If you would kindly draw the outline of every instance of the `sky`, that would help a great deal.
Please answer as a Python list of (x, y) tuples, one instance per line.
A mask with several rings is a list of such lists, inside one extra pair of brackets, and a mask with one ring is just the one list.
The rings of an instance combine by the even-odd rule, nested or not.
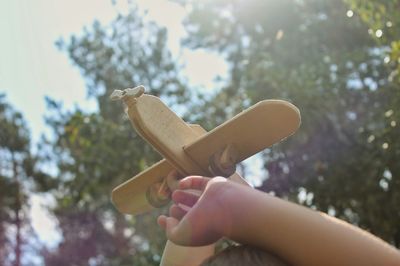
[[(0, 0), (0, 30), (1, 34), (0, 49), (0, 94), (5, 93), (7, 100), (13, 107), (24, 115), (32, 134), (33, 143), (37, 143), (42, 133), (49, 134), (49, 130), (45, 125), (43, 117), (46, 112), (44, 97), (48, 96), (58, 101), (62, 101), (65, 108), (71, 109), (77, 106), (86, 111), (93, 111), (97, 109), (96, 102), (87, 98), (85, 83), (78, 69), (72, 65), (66, 53), (58, 50), (55, 45), (55, 41), (61, 37), (67, 39), (72, 35), (81, 33), (84, 27), (90, 27), (95, 19), (104, 25), (108, 25), (119, 13), (125, 14), (130, 6), (126, 1), (118, 0), (114, 6), (111, 0), (71, 0), (65, 1), (43, 0)], [(174, 55), (179, 56), (186, 67), (184, 71), (192, 85), (209, 90), (213, 89), (213, 80), (216, 75), (224, 76), (227, 71), (227, 66), (223, 59), (217, 55), (201, 50), (194, 51), (180, 47), (180, 39), (185, 36), (185, 32), (182, 21), (186, 13), (185, 9), (177, 4), (164, 0), (137, 0), (139, 10), (148, 12), (146, 19), (153, 20), (163, 26), (167, 27), (169, 34), (168, 45)], [(53, 247), (60, 239), (60, 235), (56, 232), (57, 224), (46, 209), (52, 202), (52, 195), (33, 195), (31, 199), (31, 217), (33, 226), (41, 241)]]
[[(9, 102), (18, 110), (23, 113), (31, 130), (34, 142), (38, 141), (40, 134), (47, 131), (43, 119), (46, 109), (44, 98), (46, 96), (63, 101), (65, 108), (72, 108), (77, 105), (87, 111), (96, 110), (96, 104), (94, 100), (87, 99), (85, 83), (77, 68), (73, 66), (66, 53), (58, 50), (55, 45), (55, 41), (61, 37), (67, 39), (73, 34), (79, 34), (85, 26), (90, 27), (95, 19), (106, 25), (112, 21), (118, 13), (126, 13), (128, 9), (127, 1), (118, 0), (114, 6), (111, 0), (72, 0), (64, 1), (42, 0), (14, 0), (10, 1), (0, 0), (0, 30), (2, 38), (0, 44), (0, 93), (5, 93)], [(212, 90), (213, 85), (212, 81), (216, 75), (225, 75), (227, 68), (224, 60), (217, 55), (200, 50), (194, 51), (180, 48), (180, 39), (186, 34), (182, 23), (186, 10), (177, 4), (164, 0), (137, 0), (138, 6), (142, 11), (148, 10), (147, 19), (154, 20), (169, 30), (169, 46), (174, 55), (181, 54), (182, 62), (186, 64), (185, 73), (193, 85), (203, 85), (204, 89)]]

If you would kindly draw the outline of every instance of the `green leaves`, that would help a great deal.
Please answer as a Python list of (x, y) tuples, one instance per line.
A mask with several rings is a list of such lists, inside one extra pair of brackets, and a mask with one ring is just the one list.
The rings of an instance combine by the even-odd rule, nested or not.
[(0, 222), (0, 261), (9, 264), (13, 263), (18, 265), (29, 257), (25, 255), (25, 251), (29, 246), (32, 236), (29, 220), (29, 197), (32, 192), (41, 187), (36, 184), (37, 178), (45, 179), (48, 177), (38, 169), (38, 158), (31, 153), (30, 140), (30, 136), (25, 122), (21, 114), (13, 109), (5, 100), (5, 96), (0, 94)]
[(5, 148), (12, 152), (20, 152), (29, 149), (29, 133), (26, 126), (21, 114), (12, 110), (10, 106), (4, 100), (5, 96), (0, 94), (0, 112), (0, 146)]
[[(49, 112), (46, 120), (53, 130), (55, 136), (48, 141), (47, 146), (53, 151), (49, 157), (55, 162), (58, 171), (52, 191), (56, 198), (56, 205), (53, 210), (59, 222), (64, 238), (56, 250), (46, 253), (46, 263), (50, 265), (55, 263), (68, 264), (65, 258), (69, 258), (69, 254), (75, 254), (74, 265), (87, 265), (89, 259), (104, 265), (132, 265), (132, 261), (147, 265), (157, 265), (161, 257), (154, 254), (161, 253), (165, 238), (156, 224), (156, 213), (148, 214), (136, 219), (125, 216), (115, 210), (110, 201), (111, 190), (115, 187), (162, 158), (136, 134), (123, 110), (121, 103), (111, 102), (109, 96), (114, 89), (122, 89), (142, 84), (148, 88), (150, 93), (161, 97), (171, 105), (185, 101), (187, 94), (175, 60), (167, 48), (167, 31), (151, 22), (144, 22), (134, 8), (127, 16), (120, 15), (109, 25), (104, 26), (96, 22), (82, 33), (71, 37), (69, 41), (59, 40), (58, 45), (60, 49), (67, 52), (73, 62), (81, 71), (87, 83), (89, 97), (94, 97), (98, 103), (99, 112), (87, 113), (80, 110), (65, 111), (60, 104), (48, 98)], [(81, 249), (82, 242), (89, 247), (87, 251)], [(100, 231), (102, 238), (98, 237)]]
[[(399, 112), (398, 47), (397, 43), (400, 33), (392, 26), (398, 24), (397, 1), (347, 1), (350, 5), (337, 1), (210, 1), (198, 3), (190, 2), (193, 9), (186, 22), (190, 34), (186, 41), (192, 47), (221, 51), (230, 65), (230, 76), (221, 92), (217, 94), (204, 114), (214, 110), (214, 117), (221, 117), (220, 112), (227, 114), (230, 106), (240, 109), (251, 103), (270, 98), (286, 99), (298, 106), (302, 114), (302, 125), (296, 135), (274, 147), (265, 157), (268, 176), (261, 189), (271, 191), (280, 196), (298, 200), (299, 191), (310, 195), (304, 204), (333, 214), (368, 229), (396, 245), (400, 243), (398, 224), (400, 220), (396, 207), (392, 204), (399, 196), (399, 175), (394, 173), (398, 167), (392, 159), (400, 153), (400, 147), (394, 137), (399, 135), (396, 118), (383, 117), (384, 113), (392, 109), (394, 114)], [(391, 177), (390, 181), (381, 176), (385, 169), (390, 169)], [(239, 101), (238, 94), (247, 96)]]
[[(57, 200), (53, 211), (59, 222), (64, 239), (54, 251), (44, 252), (47, 265), (69, 265), (73, 256), (73, 265), (87, 265), (89, 261), (99, 265), (158, 265), (165, 238), (155, 222), (157, 212), (133, 218), (116, 213), (109, 200), (111, 189), (161, 158), (133, 130), (120, 104), (110, 102), (108, 98), (111, 91), (142, 84), (150, 89), (149, 93), (162, 97), (170, 105), (185, 103), (185, 119), (211, 129), (245, 108), (263, 99), (277, 98), (289, 100), (299, 107), (302, 113), (302, 125), (298, 132), (263, 155), (266, 173), (261, 189), (289, 198), (347, 220), (367, 229), (396, 245), (400, 246), (399, 213), (396, 206), (400, 197), (400, 171), (397, 159), (400, 155), (400, 148), (398, 140), (400, 120), (399, 65), (400, 50), (396, 1), (276, 1), (221, 0), (217, 1), (178, 1), (191, 7), (185, 22), (189, 34), (183, 43), (190, 48), (201, 48), (220, 53), (229, 63), (229, 78), (219, 81), (223, 88), (208, 96), (199, 94), (192, 98), (181, 75), (180, 69), (167, 47), (167, 31), (153, 23), (142, 20), (135, 9), (126, 16), (120, 16), (108, 26), (95, 22), (81, 33), (57, 42), (60, 50), (66, 52), (75, 66), (79, 68), (87, 84), (88, 95), (98, 101), (98, 112), (88, 113), (78, 109), (67, 111), (56, 101), (48, 99), (49, 112), (47, 116), (48, 125), (53, 129), (53, 135), (41, 145), (49, 151), (48, 160), (55, 163), (57, 172), (53, 178), (36, 174), (36, 184), (44, 190), (51, 189)], [(23, 122), (2, 130), (2, 143), (9, 143), (16, 151), (28, 145), (22, 141), (12, 142), (13, 136), (29, 136), (19, 126)], [(26, 160), (23, 164), (28, 173), (36, 173), (34, 161)]]

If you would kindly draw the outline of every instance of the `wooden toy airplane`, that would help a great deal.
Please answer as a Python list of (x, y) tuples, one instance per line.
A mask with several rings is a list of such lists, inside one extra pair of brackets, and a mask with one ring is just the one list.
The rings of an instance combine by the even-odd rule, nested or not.
[(181, 176), (194, 175), (231, 177), (237, 181), (242, 180), (239, 175), (235, 174), (236, 164), (291, 135), (296, 131), (300, 124), (300, 112), (293, 104), (280, 100), (264, 100), (247, 109), (209, 132), (205, 130), (199, 125), (186, 123), (172, 111), (157, 97), (145, 94), (143, 85), (132, 89), (120, 90), (115, 90), (110, 97), (114, 100), (122, 100), (127, 107), (126, 111), (136, 131), (165, 158), (157, 163), (115, 188), (112, 192), (112, 202), (120, 212), (128, 214), (139, 214), (150, 210), (155, 207), (161, 207), (169, 203), (169, 196), (161, 191), (166, 182), (166, 176), (175, 169)]

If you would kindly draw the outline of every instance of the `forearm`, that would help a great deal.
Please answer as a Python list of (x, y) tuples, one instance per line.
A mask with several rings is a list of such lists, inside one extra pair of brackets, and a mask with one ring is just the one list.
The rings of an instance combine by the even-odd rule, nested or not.
[(231, 222), (224, 234), (236, 241), (258, 246), (275, 253), (294, 265), (400, 265), (400, 256), (398, 251), (378, 238), (345, 222), (318, 212), (303, 207), (242, 186), (233, 185), (233, 190), (223, 192), (226, 199), (226, 208), (230, 208)]
[(161, 261), (160, 266), (196, 266), (200, 265), (203, 261), (214, 254), (215, 245), (213, 244), (206, 246), (196, 247), (192, 247), (180, 246), (175, 244), (168, 240), (164, 249), (163, 255)]

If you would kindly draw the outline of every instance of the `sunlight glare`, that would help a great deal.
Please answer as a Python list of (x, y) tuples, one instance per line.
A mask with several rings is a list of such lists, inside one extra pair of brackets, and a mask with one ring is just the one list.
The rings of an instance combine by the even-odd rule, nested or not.
[(37, 234), (39, 239), (49, 247), (55, 247), (61, 240), (61, 235), (57, 229), (58, 225), (56, 220), (47, 210), (48, 206), (53, 205), (54, 201), (50, 195), (42, 195), (36, 194), (32, 195), (30, 199), (31, 203), (30, 217), (31, 217), (32, 226)]
[(385, 142), (385, 143), (382, 144), (382, 148), (384, 149), (388, 149), (389, 145), (389, 144)]
[(352, 10), (348, 10), (346, 13), (347, 17), (351, 18), (352, 16), (353, 18), (354, 12)]

